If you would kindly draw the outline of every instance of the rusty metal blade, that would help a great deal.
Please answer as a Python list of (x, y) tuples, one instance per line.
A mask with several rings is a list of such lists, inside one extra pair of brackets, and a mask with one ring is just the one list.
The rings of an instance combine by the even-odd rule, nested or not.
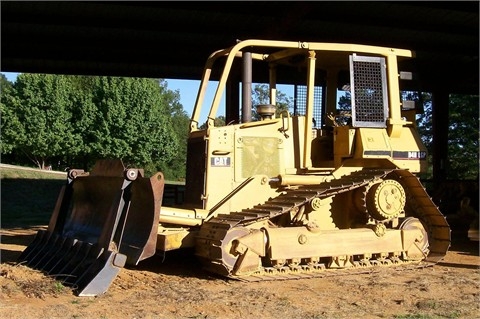
[(142, 169), (126, 169), (120, 160), (99, 160), (89, 174), (79, 170), (69, 170), (67, 183), (61, 191), (47, 229), (39, 231), (32, 242), (19, 257), (18, 261), (31, 267), (45, 272), (66, 284), (75, 288), (78, 295), (89, 296), (104, 293), (122, 267), (126, 264), (136, 265), (140, 261), (154, 255), (156, 250), (157, 229), (164, 188), (164, 178), (160, 172), (149, 178), (145, 178)]

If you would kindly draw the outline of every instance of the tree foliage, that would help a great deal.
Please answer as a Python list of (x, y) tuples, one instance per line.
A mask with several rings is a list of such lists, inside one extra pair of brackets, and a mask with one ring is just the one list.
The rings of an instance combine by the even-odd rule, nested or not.
[(479, 167), (479, 95), (459, 95), (455, 94), (450, 96), (449, 105), (448, 151), (448, 159), (449, 167), (447, 171), (448, 178), (453, 179), (478, 179)]
[(177, 155), (178, 142), (173, 130), (171, 120), (164, 111), (166, 107), (160, 97), (161, 90), (157, 81), (150, 79), (99, 77), (95, 77), (92, 95), (93, 104), (96, 108), (96, 116), (93, 122), (93, 128), (90, 132), (93, 138), (90, 142), (90, 154), (96, 157), (107, 157), (122, 158), (124, 162), (142, 167), (153, 162), (169, 161)]
[[(256, 106), (264, 104), (270, 104), (270, 97), (269, 86), (266, 84), (256, 84), (252, 91), (252, 107), (253, 105), (252, 114), (252, 120), (259, 120), (261, 119), (259, 115), (256, 110)], [(293, 108), (293, 102), (291, 98), (281, 91), (277, 90), (276, 93), (276, 108), (275, 115), (277, 118), (280, 114)]]
[(66, 155), (68, 151), (77, 152), (76, 143), (81, 137), (77, 135), (70, 129), (69, 124), (72, 120), (69, 99), (69, 78), (62, 76), (31, 74), (21, 74), (9, 92), (5, 92), (4, 106), (5, 110), (2, 123), (2, 139), (7, 143), (1, 152), (7, 152), (15, 150), (24, 154), (40, 168), (44, 168), (47, 160), (55, 155)]
[[(462, 95), (452, 94), (449, 98), (449, 109), (448, 146), (448, 161), (445, 178), (450, 179), (478, 179), (479, 167), (479, 100), (478, 95)], [(422, 140), (428, 151), (429, 155), (429, 166), (431, 167), (432, 162), (434, 138), (433, 133), (432, 108), (432, 94), (427, 92), (422, 92), (420, 96), (418, 92), (404, 92), (404, 99), (417, 101), (420, 105), (420, 114), (417, 115), (417, 127)]]
[(351, 124), (352, 119), (351, 100), (351, 94), (349, 91), (345, 91), (344, 95), (340, 96), (338, 103), (338, 107), (337, 108), (338, 114), (334, 115), (335, 121), (338, 125), (347, 125)]
[(418, 109), (416, 119), (416, 125), (420, 135), (423, 143), (426, 147), (429, 154), (433, 154), (433, 133), (432, 110), (432, 97), (431, 93), (423, 92), (407, 91), (403, 93), (403, 100), (408, 100), (415, 101)]
[[(2, 101), (1, 105), (2, 117), (2, 154), (23, 154), (31, 159), (38, 167), (43, 168), (50, 161), (61, 159), (72, 166), (90, 169), (97, 158), (121, 158), (127, 166), (145, 167), (148, 173), (170, 167), (175, 163), (184, 164), (184, 160), (178, 161), (179, 157), (186, 157), (186, 139), (188, 132), (188, 119), (179, 101), (179, 93), (167, 90), (167, 84), (164, 80), (112, 77), (92, 77), (36, 74), (20, 74), (13, 85), (2, 84)], [(176, 179), (184, 176), (185, 167), (180, 165), (168, 173), (164, 172), (166, 177)]]
[(180, 180), (185, 178), (185, 174), (187, 153), (187, 145), (190, 123), (190, 118), (183, 108), (182, 104), (180, 102), (180, 94), (178, 90), (176, 91), (168, 90), (168, 83), (164, 80), (160, 80), (161, 97), (164, 105), (168, 106), (164, 110), (166, 116), (168, 116), (171, 120), (171, 125), (177, 141), (176, 156), (167, 161), (162, 161), (157, 169), (162, 171), (166, 176), (170, 176), (171, 179)]
[(7, 154), (12, 152), (18, 140), (18, 136), (17, 132), (20, 132), (21, 124), (15, 116), (12, 106), (15, 102), (13, 91), (13, 84), (7, 80), (7, 78), (1, 73), (0, 81), (1, 89), (1, 93), (0, 108), (1, 116), (0, 129), (2, 133), (2, 137), (0, 145), (0, 150), (2, 155)]

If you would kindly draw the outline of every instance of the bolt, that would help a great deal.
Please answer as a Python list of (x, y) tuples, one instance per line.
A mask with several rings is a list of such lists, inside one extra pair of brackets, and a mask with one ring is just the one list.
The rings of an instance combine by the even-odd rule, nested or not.
[(304, 244), (308, 243), (307, 242), (307, 236), (303, 234), (301, 234), (298, 238), (298, 242), (303, 245)]
[(313, 198), (310, 203), (312, 209), (315, 210), (319, 209), (321, 205), (321, 200), (318, 198)]

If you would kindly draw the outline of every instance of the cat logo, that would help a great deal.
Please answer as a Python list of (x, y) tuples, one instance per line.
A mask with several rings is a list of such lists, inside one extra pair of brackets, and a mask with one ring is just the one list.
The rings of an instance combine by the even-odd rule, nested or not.
[(212, 157), (211, 160), (211, 166), (214, 167), (230, 167), (230, 157)]

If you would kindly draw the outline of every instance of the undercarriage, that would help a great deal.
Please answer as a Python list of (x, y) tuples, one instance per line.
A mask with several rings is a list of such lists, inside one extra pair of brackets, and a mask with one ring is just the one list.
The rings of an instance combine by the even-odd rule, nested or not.
[(412, 265), (428, 266), (434, 264), (444, 257), (450, 245), (450, 229), (445, 219), (431, 200), (417, 178), (406, 170), (362, 169), (351, 174), (317, 186), (302, 186), (285, 189), (281, 195), (253, 208), (230, 214), (220, 214), (203, 224), (197, 237), (196, 252), (207, 270), (225, 276), (247, 281), (300, 278), (315, 276), (326, 271), (383, 266)]

